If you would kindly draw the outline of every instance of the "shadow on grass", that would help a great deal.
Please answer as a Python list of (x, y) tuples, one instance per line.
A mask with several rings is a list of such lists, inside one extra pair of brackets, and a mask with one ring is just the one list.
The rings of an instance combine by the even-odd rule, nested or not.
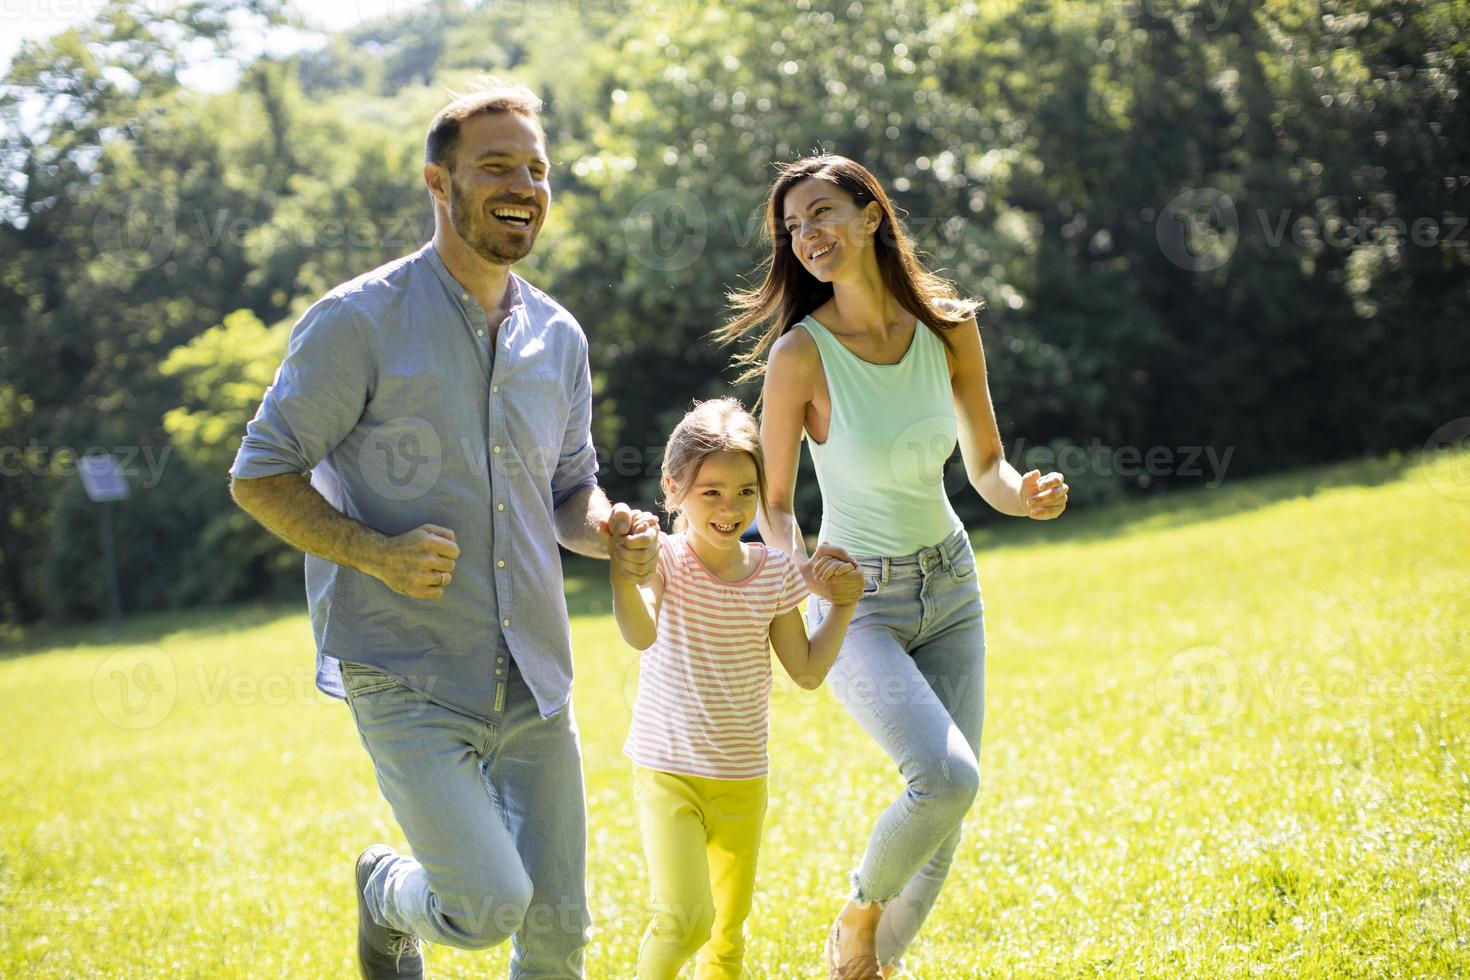
[(0, 660), (9, 660), (36, 654), (94, 645), (113, 645), (117, 646), (156, 645), (170, 636), (186, 634), (192, 637), (206, 637), (233, 633), (270, 624), (282, 619), (299, 616), (303, 621), (303, 644), (310, 648), (311, 642), (304, 598), (299, 601), (279, 600), (231, 606), (218, 606), (137, 614), (125, 618), (115, 627), (105, 622), (83, 624), (29, 627), (17, 635), (6, 636), (0, 644)]
[(1279, 474), (1246, 478), (1213, 488), (1188, 488), (1071, 511), (1058, 520), (1046, 522), (1003, 519), (972, 528), (972, 540), (977, 551), (996, 548), (1081, 543), (1114, 538), (1128, 533), (1176, 528), (1223, 518), (1340, 487), (1374, 487), (1398, 481), (1421, 461), (1418, 452), (1395, 452), (1382, 457), (1305, 468)]

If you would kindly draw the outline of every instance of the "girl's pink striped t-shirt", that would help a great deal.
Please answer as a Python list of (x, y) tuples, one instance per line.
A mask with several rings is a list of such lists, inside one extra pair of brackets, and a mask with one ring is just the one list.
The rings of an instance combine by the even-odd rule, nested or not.
[(761, 554), (756, 570), (740, 582), (727, 582), (706, 569), (682, 533), (661, 537), (658, 568), (664, 584), (655, 643), (642, 654), (637, 699), (624, 752), (638, 765), (657, 770), (717, 779), (756, 778), (768, 774), (769, 707), (772, 681), (769, 629), (773, 618), (796, 607), (808, 593), (796, 564), (782, 551), (752, 544)]

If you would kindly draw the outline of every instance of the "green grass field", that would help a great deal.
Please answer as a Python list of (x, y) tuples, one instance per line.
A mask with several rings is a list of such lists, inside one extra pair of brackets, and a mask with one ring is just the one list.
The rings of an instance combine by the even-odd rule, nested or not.
[[(1051, 525), (1018, 522), (975, 537), (989, 630), (987, 719), (982, 756), (983, 786), (945, 894), (909, 959), (918, 977), (1470, 976), (1470, 456), (1421, 462), (1405, 457), (1313, 470), (1066, 517)], [(305, 604), (132, 618), (115, 636), (99, 629), (30, 634), (0, 651), (0, 691), (9, 748), (0, 764), (0, 974), (12, 976), (353, 976), (351, 858), (375, 839), (402, 845), (345, 707), (314, 692)], [(897, 774), (830, 697), (778, 681), (774, 713), (772, 801), (747, 965), (755, 978), (816, 977), (819, 946), (872, 820), (899, 788)], [(622, 744), (636, 678), (636, 655), (619, 642), (602, 580), (583, 567), (570, 583), (589, 802), (590, 896), (599, 925), (587, 958), (590, 978), (630, 977), (645, 885)], [(507, 953), (429, 949), (433, 977), (502, 976)]]

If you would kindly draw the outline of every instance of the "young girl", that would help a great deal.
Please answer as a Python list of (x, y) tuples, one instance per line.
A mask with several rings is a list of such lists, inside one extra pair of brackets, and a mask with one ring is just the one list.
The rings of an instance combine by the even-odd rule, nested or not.
[(734, 398), (700, 402), (673, 431), (664, 454), (662, 484), (665, 509), (676, 516), (675, 533), (661, 539), (657, 570), (650, 583), (640, 586), (613, 569), (614, 612), (624, 640), (644, 652), (633, 720), (624, 751), (634, 762), (634, 789), (651, 883), (652, 918), (639, 948), (639, 980), (671, 978), (698, 952), (697, 980), (742, 977), (743, 924), (751, 908), (757, 855), (767, 800), (770, 646), (792, 678), (805, 690), (819, 687), (836, 657), (854, 605), (835, 606), (809, 640), (797, 606), (807, 593), (804, 576), (853, 595), (861, 592), (861, 571), (840, 552), (827, 548), (800, 567), (782, 551), (740, 541), (765, 501), (765, 479), (757, 423)]

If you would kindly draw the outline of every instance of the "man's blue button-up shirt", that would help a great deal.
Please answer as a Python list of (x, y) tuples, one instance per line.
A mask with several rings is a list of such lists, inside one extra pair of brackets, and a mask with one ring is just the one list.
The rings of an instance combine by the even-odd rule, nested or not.
[(242, 479), (311, 471), (313, 485), (345, 515), (390, 536), (427, 524), (451, 528), (460, 550), (451, 582), (440, 600), (415, 599), (395, 592), (368, 574), (308, 554), (305, 585), (317, 648), (317, 684), (327, 694), (343, 697), (338, 661), (361, 662), (392, 673), (436, 700), (486, 718), (500, 714), (511, 656), (546, 717), (568, 701), (573, 671), (568, 620), (553, 510), (576, 491), (596, 484), (597, 461), (590, 434), (591, 394), (586, 338), (576, 320), (550, 297), (511, 274), (513, 307), (496, 336), (483, 309), (449, 272), (432, 244), (335, 288), (309, 309), (293, 327), (286, 356), (244, 438), (230, 473)]

